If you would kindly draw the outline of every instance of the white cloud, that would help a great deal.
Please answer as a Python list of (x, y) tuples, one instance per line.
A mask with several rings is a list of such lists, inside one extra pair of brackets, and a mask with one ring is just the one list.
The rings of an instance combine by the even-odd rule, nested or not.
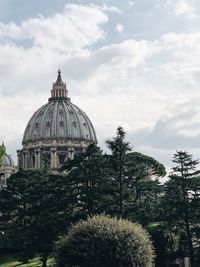
[(135, 2), (131, 1), (129, 1), (129, 5), (132, 6), (136, 5), (135, 4)]
[[(169, 160), (176, 149), (185, 149), (196, 152), (195, 148), (195, 144), (200, 135), (199, 128), (200, 110), (195, 108), (200, 100), (199, 82), (200, 66), (200, 48), (198, 48), (200, 34), (196, 33), (192, 34), (179, 34), (169, 33), (154, 41), (139, 41), (131, 40), (105, 47), (87, 58), (88, 65), (95, 66), (95, 71), (89, 73), (87, 79), (79, 80), (77, 83), (73, 82), (73, 87), (79, 94), (73, 99), (85, 110), (86, 110), (94, 122), (102, 145), (102, 141), (107, 136), (112, 136), (115, 129), (118, 125), (123, 125), (129, 133), (129, 136), (132, 143), (138, 150), (155, 155), (157, 159), (162, 158), (164, 163), (169, 164)], [(79, 91), (77, 87), (84, 88), (83, 92)], [(142, 139), (141, 131), (143, 131), (145, 138)]]
[(104, 11), (117, 13), (121, 13), (121, 11), (118, 7), (114, 6), (109, 6), (105, 4), (101, 5), (103, 6), (91, 5), (92, 6), (101, 10)]
[(118, 23), (115, 28), (116, 32), (119, 32), (117, 33), (122, 34), (124, 30), (124, 28), (122, 24), (120, 23)]
[(18, 40), (28, 39), (32, 41), (34, 46), (36, 47), (55, 50), (63, 53), (70, 52), (70, 51), (74, 52), (85, 47), (94, 43), (98, 40), (104, 37), (104, 32), (100, 26), (106, 23), (108, 20), (107, 16), (98, 7), (94, 6), (88, 6), (68, 4), (65, 8), (62, 13), (58, 13), (50, 17), (46, 17), (40, 16), (36, 18), (31, 18), (25, 21), (24, 20), (20, 26), (14, 23), (4, 24), (0, 23), (0, 38), (9, 38), (12, 43)]
[(190, 18), (196, 17), (197, 16), (194, 8), (192, 5), (191, 0), (190, 2), (187, 0), (168, 0), (166, 4), (166, 6), (172, 9), (173, 14), (177, 16), (182, 15), (186, 15)]
[[(105, 33), (101, 27), (109, 20), (106, 14), (96, 6), (71, 5), (66, 5), (62, 13), (58, 13), (50, 17), (45, 18), (41, 16), (24, 21), (19, 25), (13, 22), (6, 24), (0, 23), (0, 69), (3, 79), (0, 80), (0, 95), (19, 93), (23, 91), (28, 94), (36, 90), (40, 90), (40, 86), (44, 85), (45, 81), (49, 83), (49, 77), (52, 77), (55, 69), (60, 65), (62, 66), (66, 59), (77, 54), (80, 56), (88, 53), (88, 47), (95, 43), (100, 39), (104, 38)], [(24, 46), (24, 40), (30, 40), (28, 47)], [(33, 85), (30, 81), (35, 81)], [(37, 79), (40, 75), (41, 79)], [(52, 76), (49, 75), (51, 72)]]

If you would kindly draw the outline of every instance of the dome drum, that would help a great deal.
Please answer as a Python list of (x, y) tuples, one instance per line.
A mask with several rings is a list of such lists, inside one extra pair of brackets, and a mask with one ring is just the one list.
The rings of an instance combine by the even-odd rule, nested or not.
[(40, 168), (44, 165), (44, 161), (48, 160), (52, 169), (56, 169), (69, 158), (73, 158), (75, 153), (79, 153), (85, 149), (90, 143), (97, 143), (95, 131), (93, 126), (87, 115), (80, 108), (73, 104), (68, 96), (68, 91), (65, 84), (62, 80), (60, 71), (59, 69), (57, 80), (53, 85), (48, 103), (44, 105), (35, 112), (29, 121), (25, 130), (22, 143), (23, 147), (22, 150), (18, 150), (18, 166), (19, 166), (25, 169), (32, 168)]
[(39, 169), (43, 167), (45, 163), (45, 160), (50, 165), (51, 169), (56, 169), (60, 167), (68, 158), (73, 159), (75, 154), (81, 153), (87, 147), (89, 143), (78, 143), (75, 145), (71, 144), (70, 146), (67, 144), (57, 145), (59, 144), (54, 142), (50, 142), (50, 143), (45, 145), (40, 142), (40, 146), (37, 145), (27, 144), (26, 148), (21, 149), (23, 150), (18, 150), (18, 166), (19, 166), (25, 169)]

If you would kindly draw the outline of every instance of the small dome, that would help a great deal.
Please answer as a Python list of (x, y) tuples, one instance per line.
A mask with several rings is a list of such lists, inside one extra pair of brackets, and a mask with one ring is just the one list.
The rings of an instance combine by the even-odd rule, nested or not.
[(10, 155), (4, 154), (3, 159), (3, 167), (6, 166), (10, 166), (14, 167), (14, 163), (12, 157)]
[(12, 158), (10, 154), (9, 156), (6, 152), (6, 149), (4, 143), (2, 144), (4, 151), (4, 153), (2, 161), (2, 165), (3, 167), (7, 166), (11, 166), (14, 167), (14, 163)]

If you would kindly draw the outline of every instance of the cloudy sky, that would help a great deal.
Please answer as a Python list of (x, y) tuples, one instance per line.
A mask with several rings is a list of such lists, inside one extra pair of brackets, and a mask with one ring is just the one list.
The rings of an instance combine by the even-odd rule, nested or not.
[(49, 96), (52, 84), (56, 78), (58, 67), (61, 67), (63, 79), (67, 84), (72, 102), (81, 107), (88, 115), (95, 126), (100, 146), (105, 147), (104, 143), (105, 139), (114, 135), (117, 126), (122, 125), (128, 133), (128, 139), (135, 150), (152, 156), (169, 167), (173, 153), (178, 149), (186, 150), (200, 158), (200, 25), (200, 0), (135, 0), (131, 1), (117, 0), (74, 1), (58, 0), (0, 0), (0, 122), (0, 140), (4, 141), (7, 147), (7, 151), (16, 159), (16, 149), (20, 149), (24, 129), (30, 117), (42, 104), (46, 103)]

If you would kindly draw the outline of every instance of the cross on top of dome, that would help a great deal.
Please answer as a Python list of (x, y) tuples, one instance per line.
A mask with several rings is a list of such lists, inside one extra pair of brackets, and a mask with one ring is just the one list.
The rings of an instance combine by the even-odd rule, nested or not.
[(59, 68), (58, 73), (57, 79), (55, 84), (58, 85), (64, 85), (64, 81), (63, 83), (61, 75), (61, 71)]

